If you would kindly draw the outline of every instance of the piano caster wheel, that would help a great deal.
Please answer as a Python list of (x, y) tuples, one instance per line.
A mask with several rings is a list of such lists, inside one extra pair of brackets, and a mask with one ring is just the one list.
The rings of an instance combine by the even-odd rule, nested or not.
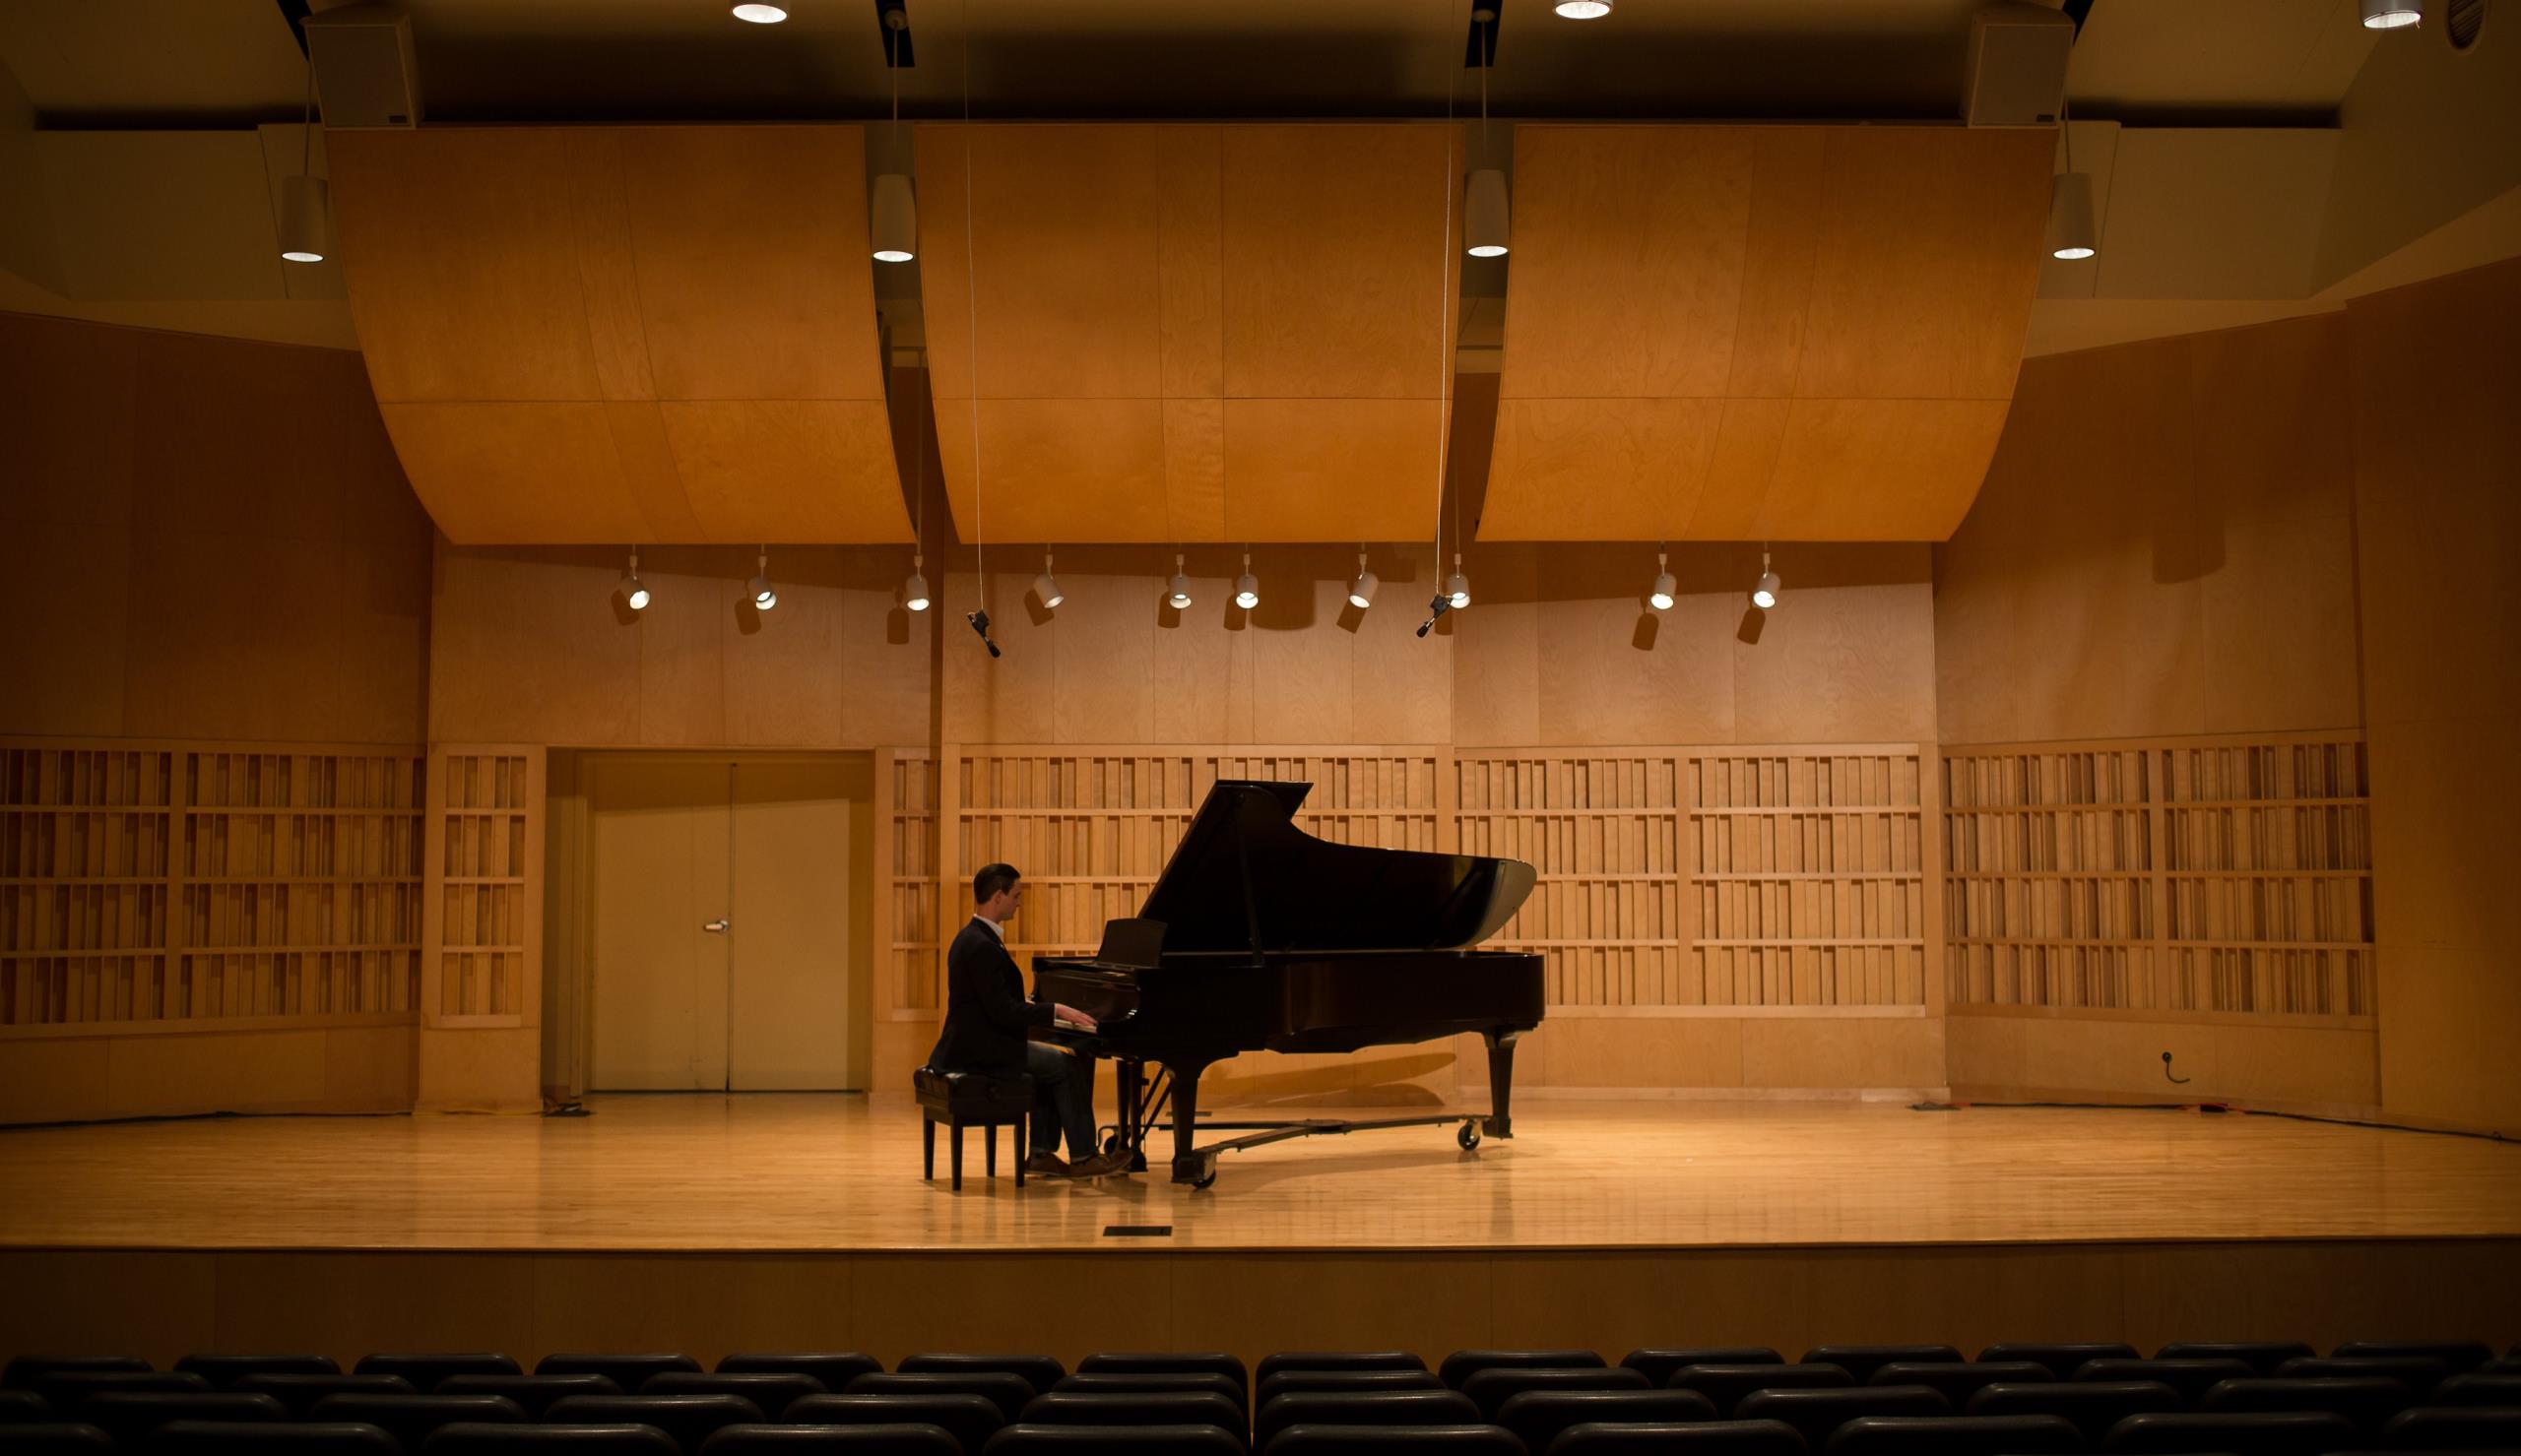
[(1481, 1141), (1481, 1134), (1477, 1121), (1467, 1120), (1460, 1125), (1457, 1134), (1457, 1143), (1464, 1152), (1475, 1150)]
[(1204, 1175), (1192, 1181), (1191, 1186), (1194, 1191), (1204, 1190), (1216, 1182), (1217, 1172), (1212, 1170)]

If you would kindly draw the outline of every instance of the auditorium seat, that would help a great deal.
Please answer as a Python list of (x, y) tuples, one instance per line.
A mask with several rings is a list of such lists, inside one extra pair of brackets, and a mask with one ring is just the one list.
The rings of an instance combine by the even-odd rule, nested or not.
[(1348, 1393), (1297, 1393), (1277, 1396), (1254, 1413), (1253, 1442), (1256, 1448), (1265, 1447), (1275, 1432), (1297, 1424), (1347, 1426), (1411, 1424), (1422, 1425), (1467, 1425), (1483, 1424), (1477, 1407), (1466, 1395), (1450, 1389)]
[[(853, 1379), (845, 1393), (855, 1395), (902, 1394), (906, 1395), (966, 1394), (986, 1397), (999, 1408), (1002, 1422), (1013, 1423), (1025, 1404), (1042, 1391), (1021, 1375), (1005, 1370), (926, 1371), (908, 1369), (889, 1373), (865, 1374)], [(1056, 1383), (1056, 1376), (1043, 1387)]]
[(1916, 1384), (1939, 1391), (1957, 1412), (1965, 1408), (1971, 1396), (1986, 1385), (2003, 1382), (2041, 1382), (2052, 1378), (2047, 1365), (2026, 1361), (1992, 1362), (1953, 1361), (1895, 1361), (1876, 1368), (1868, 1384), (1885, 1385)]
[(2257, 1375), (2272, 1375), (2287, 1361), (2296, 1358), (2313, 1356), (2316, 1352), (2307, 1344), (2299, 1342), (2271, 1341), (2245, 1342), (2176, 1342), (2165, 1345), (2156, 1352), (2157, 1360), (2234, 1359), (2249, 1364)]
[(2018, 1342), (1989, 1345), (1977, 1357), (1979, 1363), (2028, 1361), (2043, 1365), (2055, 1380), (2071, 1380), (2086, 1361), (2099, 1359), (2136, 1359), (2140, 1354), (2133, 1346), (2120, 1343), (2050, 1343)]
[(1244, 1444), (1247, 1422), (1239, 1402), (1213, 1391), (1079, 1393), (1053, 1392), (1035, 1397), (1024, 1409), (1016, 1424), (1117, 1427), (1122, 1426), (1189, 1427), (1203, 1424), (1212, 1425), (1233, 1435), (1239, 1448)]
[(1799, 1456), (1808, 1449), (1804, 1437), (1791, 1426), (1776, 1421), (1718, 1421), (1681, 1424), (1589, 1424), (1569, 1427), (1556, 1438), (1547, 1452), (1531, 1456)]
[(1312, 1392), (1367, 1392), (1379, 1390), (1426, 1389), (1441, 1390), (1446, 1388), (1435, 1374), (1424, 1369), (1341, 1369), (1316, 1370), (1281, 1368), (1260, 1377), (1252, 1399), (1255, 1409), (1280, 1394)]
[(944, 1429), (929, 1423), (835, 1424), (773, 1424), (730, 1425), (712, 1434), (694, 1456), (967, 1456), (962, 1446)]
[(502, 1374), (523, 1373), (516, 1361), (505, 1354), (485, 1353), (382, 1353), (363, 1356), (354, 1367), (356, 1374), (401, 1374), (421, 1394), (433, 1394), (438, 1382), (452, 1375), (470, 1373)]
[(92, 1394), (80, 1402), (74, 1414), (77, 1420), (103, 1429), (121, 1448), (137, 1450), (141, 1438), (167, 1423), (235, 1421), (278, 1424), (290, 1420), (287, 1410), (272, 1396), (251, 1393), (171, 1391), (110, 1391)]
[(2418, 1396), (2402, 1382), (2385, 1376), (2337, 1376), (2329, 1377), (2259, 1377), (2228, 1379), (2211, 1388), (2196, 1405), (2205, 1412), (2284, 1411), (2329, 1411), (2347, 1418), (2367, 1434), (2376, 1434), (2393, 1416), (2417, 1403)]
[(2301, 1357), (2287, 1361), (2273, 1372), (2278, 1378), (2316, 1378), (2350, 1376), (2380, 1376), (2397, 1379), (2419, 1394), (2431, 1391), (2453, 1372), (2448, 1363), (2437, 1358), (2422, 1356), (2370, 1356), (2366, 1357)]
[(1722, 1419), (1731, 1419), (1740, 1400), (1755, 1391), (1813, 1388), (1845, 1388), (1855, 1384), (1845, 1369), (1836, 1364), (1786, 1364), (1691, 1365), (1674, 1372), (1667, 1383), (1671, 1388), (1695, 1390), (1709, 1397)]
[(2451, 1376), (2424, 1399), (2424, 1404), (2431, 1406), (2493, 1406), (2521, 1408), (2521, 1373), (2470, 1373)]
[(318, 1375), (253, 1374), (238, 1380), (236, 1390), (272, 1395), (288, 1409), (292, 1419), (304, 1419), (316, 1402), (331, 1394), (417, 1394), (410, 1381), (398, 1375), (355, 1374)]
[(1722, 1348), (1657, 1348), (1632, 1350), (1619, 1363), (1646, 1374), (1650, 1385), (1667, 1386), (1673, 1373), (1690, 1364), (1776, 1364), (1785, 1362), (1777, 1351), (1763, 1347), (1726, 1347)]
[(1093, 1394), (1139, 1393), (1211, 1393), (1231, 1401), (1240, 1413), (1247, 1408), (1247, 1393), (1238, 1381), (1222, 1373), (1170, 1371), (1144, 1372), (1080, 1371), (1057, 1381), (1051, 1393)]
[(1290, 1426), (1278, 1432), (1260, 1456), (1526, 1456), (1524, 1447), (1511, 1432), (1492, 1424), (1337, 1425), (1306, 1424)]
[(93, 1395), (108, 1392), (138, 1392), (212, 1393), (207, 1379), (191, 1372), (97, 1369), (64, 1369), (43, 1373), (34, 1378), (33, 1387), (57, 1414), (75, 1417), (78, 1405)]
[(614, 1424), (457, 1423), (440, 1427), (425, 1440), (424, 1456), (686, 1456), (668, 1433), (648, 1424)]
[(1878, 1366), (1896, 1361), (1920, 1361), (1947, 1362), (1963, 1361), (1964, 1357), (1957, 1348), (1949, 1345), (1926, 1344), (1887, 1345), (1832, 1345), (1817, 1347), (1804, 1354), (1801, 1363), (1834, 1363), (1846, 1370), (1853, 1384), (1864, 1385)]
[(1444, 1385), (1458, 1390), (1469, 1376), (1482, 1369), (1519, 1367), (1558, 1368), (1604, 1367), (1606, 1363), (1598, 1353), (1588, 1350), (1465, 1350), (1447, 1355), (1438, 1371)]
[(2046, 1456), (2084, 1452), (2087, 1444), (2081, 1432), (2067, 1420), (2050, 1416), (1945, 1417), (1864, 1417), (1842, 1423), (1825, 1446), (1829, 1456)]
[(730, 1395), (644, 1395), (573, 1396), (554, 1403), (545, 1415), (548, 1423), (584, 1425), (646, 1424), (664, 1431), (686, 1456), (697, 1451), (710, 1434), (727, 1425), (764, 1423), (760, 1407), (744, 1397)]
[(136, 1448), (127, 1444), (120, 1449), (128, 1456), (136, 1450), (148, 1456), (401, 1456), (401, 1446), (381, 1428), (361, 1423), (177, 1421), (159, 1427)]
[(1981, 1388), (1964, 1407), (1964, 1414), (1974, 1416), (2056, 1415), (2071, 1421), (2096, 1447), (2122, 1419), (2141, 1414), (2183, 1412), (2188, 1405), (2170, 1386), (2155, 1381), (2049, 1381), (2045, 1382), (2002, 1382)]
[(1531, 1452), (1543, 1452), (1562, 1430), (1584, 1424), (1670, 1424), (1715, 1420), (1713, 1402), (1693, 1391), (1648, 1388), (1609, 1390), (1528, 1390), (1512, 1395), (1498, 1410), (1492, 1421), (1515, 1433)]
[(716, 1363), (718, 1373), (797, 1373), (814, 1376), (831, 1392), (841, 1392), (856, 1375), (882, 1372), (882, 1363), (870, 1355), (853, 1352), (829, 1352), (821, 1353), (731, 1353)]
[(2521, 1450), (2521, 1407), (2426, 1407), (2404, 1410), (2385, 1424), (2380, 1442), (2390, 1451)]
[(36, 1388), (44, 1374), (86, 1372), (153, 1373), (155, 1367), (145, 1359), (123, 1356), (19, 1356), (11, 1359), (0, 1372), (0, 1388)]
[(114, 1456), (115, 1448), (111, 1437), (96, 1426), (82, 1423), (56, 1421), (0, 1425), (0, 1456)]
[(459, 1424), (524, 1424), (529, 1418), (520, 1403), (500, 1396), (336, 1394), (323, 1397), (310, 1408), (306, 1419), (319, 1422), (356, 1422), (376, 1425), (391, 1435), (406, 1452), (415, 1452), (441, 1426)]
[(2101, 1360), (2089, 1361), (2069, 1378), (2077, 1382), (2150, 1380), (2170, 1386), (2192, 1407), (2210, 1387), (2224, 1379), (2260, 1377), (2261, 1369), (2242, 1360), (2227, 1358)]
[(1262, 1358), (1253, 1373), (1257, 1382), (1281, 1371), (1380, 1370), (1384, 1371), (1426, 1370), (1425, 1362), (1417, 1354), (1405, 1351), (1306, 1351), (1273, 1353)]
[(1462, 1382), (1460, 1389), (1479, 1409), (1484, 1420), (1494, 1422), (1506, 1401), (1520, 1393), (1539, 1391), (1651, 1390), (1644, 1373), (1624, 1366), (1567, 1367), (1490, 1367), (1473, 1373)]
[(0, 1425), (47, 1423), (54, 1419), (51, 1407), (38, 1392), (31, 1389), (0, 1388)]
[(2127, 1417), (2111, 1428), (2100, 1449), (2114, 1456), (2160, 1456), (2164, 1453), (2217, 1452), (2236, 1456), (2313, 1456), (2352, 1448), (2358, 1439), (2352, 1423), (2335, 1414), (2316, 1412), (2253, 1413), (2143, 1413)]
[(528, 1375), (468, 1374), (451, 1376), (441, 1381), (435, 1393), (442, 1395), (479, 1395), (503, 1396), (519, 1403), (533, 1420), (543, 1420), (551, 1405), (564, 1398), (583, 1395), (618, 1395), (626, 1393), (612, 1377), (592, 1372), (576, 1373), (540, 1373)]
[(932, 1424), (947, 1431), (966, 1452), (978, 1452), (990, 1437), (1008, 1421), (998, 1403), (981, 1394), (934, 1391), (927, 1393), (826, 1395), (806, 1397), (789, 1407), (788, 1424)]
[(2395, 1358), (2412, 1357), (2440, 1360), (2455, 1373), (2473, 1370), (2494, 1359), (2491, 1348), (2481, 1341), (2375, 1340), (2343, 1342), (2330, 1353), (2334, 1358)]
[(1080, 1360), (1076, 1367), (1077, 1373), (1112, 1374), (1203, 1373), (1227, 1376), (1248, 1394), (1250, 1377), (1242, 1360), (1232, 1354), (1213, 1352), (1147, 1353), (1091, 1353)]
[(648, 1378), (662, 1372), (699, 1372), (702, 1366), (688, 1356), (672, 1353), (561, 1353), (545, 1356), (536, 1365), (536, 1374), (602, 1374), (613, 1381), (622, 1393), (639, 1392)]
[(1739, 1420), (1776, 1420), (1796, 1429), (1813, 1448), (1821, 1448), (1842, 1424), (1864, 1417), (1917, 1417), (1953, 1415), (1950, 1403), (1935, 1390), (1920, 1386), (1872, 1386), (1862, 1387), (1758, 1391), (1744, 1397), (1734, 1409)]
[(1174, 1425), (1102, 1425), (1015, 1424), (1002, 1428), (983, 1449), (987, 1456), (1246, 1456), (1243, 1442), (1232, 1433), (1211, 1424)]
[(176, 1362), (174, 1369), (203, 1375), (218, 1390), (232, 1390), (240, 1379), (257, 1374), (336, 1375), (341, 1373), (338, 1363), (330, 1357), (313, 1354), (246, 1355), (196, 1354), (186, 1356)]
[(897, 1374), (1011, 1374), (1023, 1380), (1032, 1394), (1045, 1393), (1068, 1372), (1060, 1361), (1046, 1356), (1012, 1355), (979, 1355), (948, 1353), (924, 1353), (905, 1357), (896, 1367)]
[(751, 1401), (771, 1424), (781, 1422), (790, 1406), (803, 1397), (829, 1393), (822, 1381), (801, 1373), (710, 1373), (695, 1371), (662, 1371), (649, 1376), (637, 1392), (642, 1395), (736, 1395)]

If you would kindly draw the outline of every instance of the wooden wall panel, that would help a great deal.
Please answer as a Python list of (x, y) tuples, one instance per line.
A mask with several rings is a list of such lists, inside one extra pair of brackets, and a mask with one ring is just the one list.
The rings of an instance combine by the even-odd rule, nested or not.
[(1943, 539), (1960, 522), (1985, 474), (2011, 397), (2036, 276), (2051, 148), (2045, 133), (1910, 127), (1526, 125), (1517, 131), (1516, 266), (1484, 539)]
[[(1424, 125), (929, 125), (916, 128), (928, 342), (937, 373), (939, 450), (955, 519), (965, 538), (1125, 542), (1407, 540), (1429, 536), (1443, 455), (1443, 403), (1450, 387), (1454, 249), (1446, 234), (1457, 181), (1458, 132)], [(1303, 238), (1340, 238), (1337, 247), (1304, 247)]]
[(771, 127), (499, 128), (359, 134), (333, 149), (347, 282), (378, 400), (416, 488), (449, 538), (470, 543), (668, 540), (905, 541), (910, 537), (885, 420), (867, 244), (861, 130), (851, 125)]
[(436, 744), (430, 750), (427, 799), (423, 819), (425, 875), (420, 930), (417, 1102), (422, 1110), (519, 1110), (539, 1106), (546, 865), (546, 750), (540, 745)]

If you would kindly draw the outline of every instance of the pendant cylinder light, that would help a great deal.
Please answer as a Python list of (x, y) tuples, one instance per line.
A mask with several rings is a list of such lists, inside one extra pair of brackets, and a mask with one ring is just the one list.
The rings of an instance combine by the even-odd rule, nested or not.
[(767, 612), (777, 604), (777, 594), (766, 573), (766, 544), (757, 557), (757, 571), (747, 584), (747, 594), (756, 610)]
[(1445, 593), (1452, 609), (1465, 609), (1471, 602), (1470, 585), (1466, 574), (1462, 571), (1460, 554), (1456, 552), (1454, 558), (1454, 570), (1447, 579)]
[(1055, 609), (1065, 601), (1064, 594), (1056, 582), (1053, 572), (1052, 554), (1046, 550), (1043, 571), (1033, 580), (1033, 592), (1046, 608)]
[(331, 251), (328, 207), (328, 182), (323, 178), (301, 175), (283, 177), (280, 233), (281, 255), (286, 261), (296, 263), (318, 263), (324, 261)]
[(889, 263), (909, 262), (916, 257), (918, 228), (915, 194), (910, 176), (890, 171), (875, 177), (871, 198), (871, 239), (874, 261)]
[(924, 558), (915, 552), (914, 559), (914, 570), (906, 579), (902, 589), (903, 604), (909, 612), (923, 612), (928, 609), (931, 603), (930, 588), (924, 576)]
[(1177, 552), (1176, 561), (1176, 571), (1170, 580), (1167, 599), (1169, 606), (1177, 610), (1187, 609), (1193, 604), (1192, 584), (1184, 568), (1184, 556)]
[(1236, 580), (1234, 601), (1237, 606), (1248, 611), (1257, 607), (1260, 601), (1260, 586), (1257, 578), (1250, 569), (1250, 552), (1245, 552), (1243, 559), (1244, 569)]
[(1669, 610), (1675, 603), (1677, 597), (1677, 583), (1674, 575), (1667, 570), (1667, 552), (1658, 551), (1657, 557), (1658, 573), (1654, 579), (1648, 598), (1649, 606), (1658, 611)]
[(2078, 261), (2092, 258), (2098, 252), (2092, 175), (2070, 171), (2053, 177), (2049, 226), (2051, 256), (2059, 260)]
[(1781, 591), (1780, 578), (1771, 569), (1769, 551), (1763, 550), (1763, 573), (1750, 596), (1753, 604), (1763, 610), (1771, 609), (1778, 603)]
[(1484, 168), (1472, 172), (1466, 182), (1464, 201), (1464, 228), (1465, 250), (1471, 257), (1502, 257), (1509, 252), (1510, 201), (1504, 172), (1495, 168)]

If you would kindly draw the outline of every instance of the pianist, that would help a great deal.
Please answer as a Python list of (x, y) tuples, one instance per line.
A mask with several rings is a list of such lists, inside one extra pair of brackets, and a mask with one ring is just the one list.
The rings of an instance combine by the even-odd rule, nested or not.
[[(1067, 1006), (1026, 1000), (1019, 968), (1004, 947), (1004, 922), (1019, 911), (1024, 890), (1017, 870), (1002, 862), (982, 868), (973, 878), (974, 913), (948, 949), (948, 1012), (929, 1064), (941, 1070), (1011, 1076), (1029, 1072), (1035, 1085), (1027, 1174), (1095, 1178), (1125, 1170), (1129, 1154), (1100, 1155), (1094, 1147), (1093, 1060), (1027, 1040), (1028, 1029), (1062, 1022), (1092, 1032), (1094, 1018)], [(1072, 1162), (1057, 1156), (1063, 1130)]]

